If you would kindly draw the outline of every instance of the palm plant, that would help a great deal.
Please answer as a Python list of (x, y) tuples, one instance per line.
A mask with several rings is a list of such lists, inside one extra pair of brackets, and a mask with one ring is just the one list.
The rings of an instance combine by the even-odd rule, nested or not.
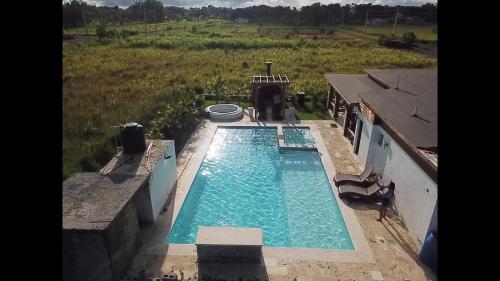
[(225, 89), (225, 85), (226, 81), (223, 78), (221, 74), (218, 74), (214, 81), (210, 82), (209, 85), (209, 92), (212, 93), (210, 94), (214, 96), (217, 104), (220, 97), (223, 93)]

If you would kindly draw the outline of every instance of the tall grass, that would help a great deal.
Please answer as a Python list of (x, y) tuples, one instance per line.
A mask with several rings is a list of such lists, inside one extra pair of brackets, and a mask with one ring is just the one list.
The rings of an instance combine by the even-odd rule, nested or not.
[[(114, 135), (119, 132), (114, 126), (132, 121), (143, 123), (149, 131), (150, 121), (169, 105), (178, 101), (190, 90), (206, 88), (208, 81), (212, 81), (218, 72), (230, 83), (249, 86), (250, 75), (265, 73), (264, 60), (273, 60), (273, 73), (287, 74), (292, 83), (290, 92), (295, 93), (303, 90), (312, 95), (325, 95), (328, 88), (323, 74), (328, 72), (347, 73), (362, 73), (364, 68), (383, 68), (396, 67), (419, 68), (436, 67), (435, 59), (408, 52), (383, 48), (366, 42), (339, 42), (324, 40), (303, 40), (274, 38), (270, 36), (255, 36), (246, 34), (260, 34), (257, 30), (268, 28), (256, 25), (239, 25), (211, 20), (212, 21), (172, 22), (161, 23), (163, 27), (171, 26), (171, 30), (146, 35), (140, 34), (124, 37), (113, 36), (106, 46), (94, 40), (81, 40), (77, 38), (63, 41), (63, 172), (65, 177), (77, 171), (95, 171), (109, 160), (115, 152)], [(83, 34), (85, 29), (65, 30), (69, 34)], [(139, 30), (144, 27), (139, 23), (125, 28)], [(277, 26), (286, 32), (294, 27)], [(196, 26), (196, 33), (191, 32), (191, 26)]]

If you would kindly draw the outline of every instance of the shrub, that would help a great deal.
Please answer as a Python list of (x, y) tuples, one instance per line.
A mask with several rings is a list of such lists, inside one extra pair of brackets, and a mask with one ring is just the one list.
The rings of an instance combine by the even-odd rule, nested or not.
[(388, 37), (384, 35), (380, 35), (378, 40), (378, 44), (382, 46), (385, 46), (388, 39)]
[(63, 33), (63, 40), (70, 40), (75, 38), (75, 36), (71, 34)]
[(416, 41), (416, 37), (415, 33), (411, 32), (408, 32), (403, 35), (403, 39), (402, 39), (404, 43), (408, 44), (412, 44)]
[(101, 39), (107, 36), (106, 29), (104, 24), (99, 24), (96, 28), (96, 35), (97, 35), (99, 39)]
[(242, 68), (246, 68), (244, 69), (248, 68), (248, 63), (245, 61), (243, 61), (242, 66)]
[(133, 36), (131, 35), (136, 35), (140, 32), (129, 30), (124, 29), (124, 31), (123, 29), (120, 33), (119, 32), (120, 36), (124, 37)]
[[(410, 43), (407, 41), (403, 39), (404, 40), (398, 40), (394, 38), (381, 35), (379, 38), (379, 45), (388, 47), (397, 48), (410, 48), (412, 47), (412, 43)], [(411, 35), (407, 35), (410, 36), (408, 39), (411, 40)]]

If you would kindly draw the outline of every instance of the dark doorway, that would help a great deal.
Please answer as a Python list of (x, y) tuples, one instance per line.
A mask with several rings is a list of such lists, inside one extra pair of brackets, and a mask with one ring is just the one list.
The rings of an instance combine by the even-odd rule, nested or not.
[(282, 100), (281, 95), (281, 88), (276, 85), (264, 85), (259, 87), (258, 94), (258, 110), (261, 117), (266, 117), (266, 108), (271, 106), (273, 113), (272, 118), (281, 117)]
[(362, 136), (363, 121), (359, 120), (359, 126), (357, 131), (356, 132), (356, 139), (355, 143), (354, 152), (356, 154), (358, 154), (360, 144), (361, 134)]

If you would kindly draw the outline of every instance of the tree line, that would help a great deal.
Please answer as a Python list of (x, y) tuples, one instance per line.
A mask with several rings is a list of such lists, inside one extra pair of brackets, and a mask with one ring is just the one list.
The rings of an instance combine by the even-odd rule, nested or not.
[(417, 19), (419, 23), (437, 23), (437, 5), (429, 3), (419, 6), (387, 6), (367, 4), (348, 4), (342, 6), (338, 3), (325, 5), (317, 3), (299, 8), (284, 6), (271, 7), (264, 5), (233, 9), (233, 8), (208, 6), (199, 8), (187, 8), (171, 6), (164, 7), (161, 1), (153, 0), (137, 1), (126, 9), (122, 9), (117, 6), (111, 7), (90, 5), (80, 0), (73, 0), (63, 4), (63, 27), (77, 27), (93, 21), (110, 22), (120, 22), (120, 23), (137, 21), (158, 22), (167, 19), (179, 20), (184, 19), (226, 19), (233, 20), (240, 17), (245, 18), (254, 23), (279, 23), (299, 25), (314, 25), (353, 24), (364, 24), (367, 19), (380, 18), (390, 21), (398, 14), (398, 23)]

